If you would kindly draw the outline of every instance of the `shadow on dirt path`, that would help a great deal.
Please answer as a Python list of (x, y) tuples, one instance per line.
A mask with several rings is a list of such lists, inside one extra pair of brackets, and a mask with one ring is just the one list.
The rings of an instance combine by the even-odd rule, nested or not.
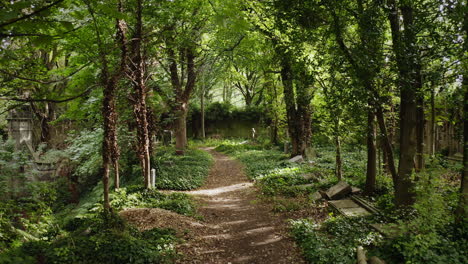
[(186, 193), (195, 195), (201, 204), (198, 213), (203, 216), (203, 222), (207, 228), (194, 230), (187, 241), (178, 248), (185, 255), (177, 263), (198, 263), (202, 264), (215, 263), (225, 264), (230, 263), (268, 264), (283, 263), (293, 264), (300, 263), (305, 263), (294, 243), (287, 235), (285, 218), (271, 213), (269, 206), (257, 201), (257, 191), (249, 181), (244, 173), (242, 165), (237, 161), (215, 151), (211, 148), (204, 148), (213, 156), (215, 161), (205, 185), (200, 189)]

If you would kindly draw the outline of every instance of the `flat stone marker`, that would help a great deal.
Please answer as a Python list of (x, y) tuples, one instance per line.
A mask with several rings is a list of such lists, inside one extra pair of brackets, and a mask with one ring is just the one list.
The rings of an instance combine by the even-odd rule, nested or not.
[(299, 189), (305, 190), (306, 189), (314, 186), (314, 184), (306, 184), (302, 185), (296, 185), (295, 187)]
[(322, 194), (321, 196), (320, 192), (316, 191), (318, 192), (315, 192), (310, 196), (312, 200), (313, 201), (315, 202), (320, 200), (323, 199)]
[(335, 185), (330, 188), (326, 191), (326, 195), (329, 200), (335, 200), (340, 199), (351, 193), (352, 189), (350, 185), (342, 180)]
[(292, 163), (296, 163), (303, 162), (304, 160), (302, 156), (303, 155), (300, 155), (296, 156), (288, 160), (288, 161)]
[(363, 191), (359, 188), (352, 186), (351, 189), (351, 193), (353, 194), (357, 194), (362, 192)]
[(317, 179), (315, 175), (311, 173), (307, 174), (300, 175), (300, 177), (308, 181), (312, 180), (316, 181)]
[(345, 199), (343, 200), (339, 200), (329, 201), (329, 204), (345, 216), (350, 217), (371, 215), (371, 213), (365, 209), (361, 207), (351, 199)]

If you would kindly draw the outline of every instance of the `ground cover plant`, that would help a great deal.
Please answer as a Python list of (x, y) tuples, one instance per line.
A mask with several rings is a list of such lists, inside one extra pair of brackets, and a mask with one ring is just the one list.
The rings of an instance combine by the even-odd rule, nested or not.
[(117, 215), (105, 215), (101, 212), (85, 218), (76, 218), (70, 221), (61, 229), (43, 236), (36, 240), (32, 240), (10, 250), (0, 254), (0, 263), (57, 263), (87, 263), (91, 264), (104, 263), (171, 263), (176, 256), (174, 248), (177, 240), (174, 231), (165, 229), (153, 229), (141, 232), (126, 223)]
[[(380, 209), (380, 213), (371, 217), (363, 218), (348, 218), (336, 216), (332, 210), (329, 216), (323, 218), (311, 216), (307, 219), (297, 218), (290, 223), (291, 233), (302, 250), (305, 258), (310, 263), (355, 263), (356, 248), (361, 245), (368, 250), (370, 256), (380, 256), (390, 263), (463, 263), (467, 261), (465, 256), (468, 249), (466, 245), (466, 227), (454, 224), (453, 211), (458, 200), (457, 186), (453, 184), (458, 169), (438, 160), (427, 165), (426, 171), (418, 174), (417, 201), (412, 210), (399, 210), (394, 205), (394, 196), (391, 179), (385, 174), (379, 174), (376, 192), (364, 198)], [(324, 190), (337, 182), (334, 172), (334, 154), (332, 149), (320, 147), (316, 148), (316, 157), (310, 158), (311, 163), (305, 162), (301, 164), (287, 162), (288, 157), (275, 147), (231, 140), (219, 142), (217, 149), (236, 158), (246, 166), (246, 171), (267, 198), (274, 212), (279, 213), (302, 210), (305, 204), (313, 205), (313, 200), (297, 198), (305, 197), (318, 190)], [(364, 153), (359, 149), (352, 149), (343, 153), (343, 180), (361, 188), (365, 186), (365, 168)], [(370, 226), (370, 224), (383, 223), (399, 231), (386, 237)], [(323, 207), (323, 203), (319, 202), (308, 209), (316, 213), (317, 208)], [(284, 197), (295, 197), (295, 199), (288, 199)]]
[[(344, 220), (335, 221), (357, 231), (356, 240), (339, 237), (345, 235), (328, 226), (328, 204), (320, 200), (321, 192), (342, 180), (362, 190), (361, 197), (381, 212), (371, 220), (397, 230), (384, 242), (367, 248), (392, 263), (464, 262), (468, 207), (468, 0), (262, 0), (190, 0), (168, 1), (134, 0), (12, 0), (0, 2), (0, 254), (14, 260), (14, 251), (27, 242), (46, 237), (59, 241), (65, 225), (77, 218), (93, 218), (98, 214), (108, 215), (134, 207), (156, 207), (171, 210), (136, 208), (130, 212), (144, 213), (147, 221), (155, 221), (157, 211), (189, 221), (197, 215), (193, 198), (172, 192), (201, 189), (190, 193), (197, 196), (212, 195), (206, 202), (227, 201), (230, 192), (241, 200), (234, 206), (247, 203), (247, 197), (260, 209), (264, 203), (269, 205), (278, 218), (261, 215), (285, 234), (278, 221), (288, 217), (298, 220), (297, 229), (309, 229), (302, 219), (313, 219), (309, 240), (304, 234), (304, 252), (311, 261), (324, 261), (334, 255), (323, 247), (342, 245), (343, 253), (336, 258), (347, 263), (350, 249), (367, 234), (366, 230)], [(228, 224), (245, 215), (228, 215), (219, 207), (220, 215), (200, 214), (216, 226), (222, 216)], [(233, 262), (220, 243), (205, 249), (223, 262)], [(235, 177), (212, 177), (231, 166), (237, 182), (229, 182)], [(111, 246), (97, 231), (93, 236), (100, 244)], [(276, 260), (277, 248), (269, 248), (266, 257)], [(126, 232), (124, 238), (142, 240), (138, 233)], [(259, 245), (246, 243), (246, 256)], [(287, 160), (301, 155), (306, 161), (297, 163)], [(151, 178), (155, 170), (157, 191), (153, 190)], [(253, 262), (267, 262), (259, 256), (252, 254)], [(241, 197), (240, 190), (251, 191), (251, 196)], [(114, 230), (103, 228), (108, 236), (114, 237)], [(237, 248), (234, 236), (224, 236)], [(55, 245), (52, 240), (44, 248)], [(58, 247), (56, 252), (69, 250)], [(220, 153), (205, 146), (215, 147)]]
[(155, 164), (157, 169), (156, 186), (158, 189), (177, 190), (189, 190), (197, 188), (203, 184), (206, 177), (207, 176), (212, 163), (212, 158), (210, 154), (205, 151), (195, 148), (191, 148), (186, 151), (184, 155), (176, 155), (174, 148), (159, 148), (155, 155)]
[[(61, 190), (59, 182), (33, 182), (25, 188), (33, 195), (26, 197), (3, 199), (0, 203), (0, 263), (162, 263), (171, 262), (176, 256), (174, 246), (177, 241), (174, 231), (157, 229), (140, 232), (125, 222), (116, 215), (112, 215), (110, 220), (103, 216), (102, 195), (102, 182), (97, 182), (88, 190), (84, 191), (78, 205), (57, 206), (57, 202), (63, 199), (58, 192)], [(158, 150), (157, 154), (164, 158), (155, 161), (158, 174), (157, 188), (180, 190), (193, 189), (203, 184), (212, 162), (211, 156), (202, 150), (191, 149), (183, 156), (173, 155), (174, 149), (165, 147)], [(121, 188), (110, 193), (112, 206), (115, 212), (130, 208), (160, 208), (188, 216), (196, 216), (196, 205), (192, 197), (183, 193), (175, 193), (164, 194), (156, 190), (148, 190), (135, 183), (140, 181), (137, 169), (123, 176)], [(18, 173), (18, 167), (8, 167), (8, 162), (22, 157), (20, 152), (15, 152), (11, 142), (5, 142), (2, 151), (3, 166), (9, 170), (2, 170), (2, 186), (7, 187), (13, 174)], [(92, 184), (95, 163), (79, 163), (76, 175), (83, 179), (84, 188)], [(86, 139), (94, 136), (88, 134), (85, 139), (75, 141), (74, 147), (67, 150), (76, 162), (82, 159), (82, 155), (74, 150), (93, 144)], [(107, 224), (108, 220), (117, 223)]]

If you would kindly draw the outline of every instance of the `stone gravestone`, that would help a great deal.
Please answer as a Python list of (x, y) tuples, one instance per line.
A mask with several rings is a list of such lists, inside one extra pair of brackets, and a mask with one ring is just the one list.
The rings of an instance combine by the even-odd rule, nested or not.
[(172, 131), (170, 130), (163, 130), (162, 137), (163, 144), (166, 146), (169, 146), (171, 144), (172, 140)]
[(34, 144), (33, 139), (33, 115), (31, 111), (26, 107), (22, 107), (22, 108), (11, 110), (7, 118), (8, 124), (8, 129), (9, 137), (15, 141), (15, 147), (18, 149), (23, 143), (29, 147), (33, 147)]

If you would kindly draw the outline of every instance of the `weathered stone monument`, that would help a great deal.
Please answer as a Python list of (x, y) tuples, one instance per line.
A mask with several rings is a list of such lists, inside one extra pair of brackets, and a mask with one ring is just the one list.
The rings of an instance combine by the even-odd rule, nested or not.
[(17, 149), (23, 144), (29, 147), (33, 148), (34, 144), (33, 133), (33, 114), (27, 106), (25, 106), (10, 111), (7, 118), (8, 124), (8, 130), (9, 138), (14, 140), (16, 144), (15, 145)]

